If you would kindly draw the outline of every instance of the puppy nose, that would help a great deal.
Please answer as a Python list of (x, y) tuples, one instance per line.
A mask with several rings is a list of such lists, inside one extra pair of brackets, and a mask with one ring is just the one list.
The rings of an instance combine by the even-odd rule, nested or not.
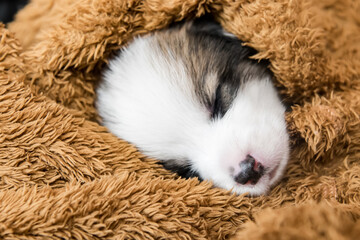
[(251, 155), (247, 155), (246, 159), (241, 162), (240, 165), (240, 171), (234, 178), (236, 182), (243, 185), (249, 183), (253, 185), (255, 185), (258, 181), (264, 174), (264, 166), (253, 158)]

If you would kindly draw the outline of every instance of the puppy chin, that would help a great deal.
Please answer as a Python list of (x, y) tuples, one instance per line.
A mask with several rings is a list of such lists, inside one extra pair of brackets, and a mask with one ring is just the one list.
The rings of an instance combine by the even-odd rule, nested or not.
[[(270, 187), (269, 177), (268, 175), (264, 175), (255, 185), (248, 184), (244, 185), (237, 183), (236, 182), (232, 180), (230, 184), (232, 184), (225, 188), (230, 189), (231, 189), (231, 191), (237, 194), (242, 194), (247, 193), (248, 196), (255, 197), (261, 195), (267, 194), (271, 186)], [(214, 185), (217, 186), (216, 182)]]
[[(196, 169), (202, 179), (207, 180), (212, 182), (214, 186), (232, 191), (234, 193), (239, 194), (243, 194), (247, 193), (248, 196), (254, 197), (267, 194), (273, 185), (278, 182), (283, 174), (283, 171), (286, 164), (286, 161), (280, 163), (270, 171), (266, 173), (260, 178), (256, 184), (240, 184), (236, 182), (231, 174), (219, 165), (217, 166), (211, 164), (211, 163), (206, 166), (209, 168), (202, 167)], [(210, 169), (212, 167), (215, 169)]]
[(216, 180), (210, 179), (206, 179), (212, 182), (214, 186), (220, 188), (229, 190), (234, 193), (239, 194), (246, 194), (249, 196), (254, 197), (265, 194), (269, 191), (270, 187), (269, 181), (265, 179), (265, 175), (257, 184), (253, 185), (242, 185), (235, 182), (234, 180), (230, 179), (225, 180), (225, 179), (220, 182)]

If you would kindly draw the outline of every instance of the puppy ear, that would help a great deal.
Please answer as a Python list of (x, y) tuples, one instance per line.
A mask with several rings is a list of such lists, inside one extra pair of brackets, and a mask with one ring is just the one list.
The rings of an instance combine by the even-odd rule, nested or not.
[(199, 33), (203, 33), (207, 34), (224, 38), (228, 38), (232, 40), (238, 40), (236, 36), (224, 30), (220, 24), (214, 20), (212, 16), (210, 15), (206, 15), (202, 17), (201, 18), (195, 19), (190, 29)]

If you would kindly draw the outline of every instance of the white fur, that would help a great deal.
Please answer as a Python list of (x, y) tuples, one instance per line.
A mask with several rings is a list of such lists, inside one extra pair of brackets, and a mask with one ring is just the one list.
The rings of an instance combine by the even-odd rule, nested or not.
[[(279, 99), (270, 79), (254, 79), (245, 84), (239, 89), (238, 94), (229, 110), (221, 119), (211, 120), (205, 107), (197, 100), (190, 80), (183, 63), (174, 59), (166, 60), (152, 42), (156, 40), (151, 36), (136, 39), (117, 57), (110, 62), (109, 70), (105, 72), (104, 79), (97, 91), (97, 108), (105, 126), (115, 135), (136, 145), (141, 151), (149, 156), (159, 159), (176, 159), (180, 161), (188, 159), (202, 178), (212, 181), (216, 186), (240, 193), (249, 192), (252, 196), (266, 193), (272, 185), (280, 179), (286, 165), (289, 153), (288, 138), (284, 117), (284, 108)], [(236, 172), (240, 162), (249, 154), (271, 170), (277, 168), (276, 172), (271, 180), (269, 174), (264, 175), (255, 185), (240, 185), (235, 182), (229, 170), (232, 166)], [(214, 77), (215, 73), (209, 73), (209, 77)]]

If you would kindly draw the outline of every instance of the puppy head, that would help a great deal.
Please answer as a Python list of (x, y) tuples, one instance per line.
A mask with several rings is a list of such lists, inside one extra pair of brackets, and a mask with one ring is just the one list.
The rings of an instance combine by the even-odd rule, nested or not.
[(134, 144), (144, 153), (152, 157), (162, 160), (167, 168), (183, 173), (186, 168), (191, 169), (183, 174), (188, 177), (190, 173), (196, 173), (203, 179), (212, 181), (216, 186), (242, 193), (248, 192), (252, 195), (264, 194), (280, 178), (287, 163), (289, 151), (288, 138), (284, 116), (284, 108), (271, 81), (271, 74), (267, 69), (267, 65), (250, 59), (256, 52), (231, 35), (224, 32), (218, 24), (205, 22), (190, 22), (134, 40), (118, 57), (111, 61), (102, 83), (97, 91), (98, 96), (97, 107), (105, 125), (116, 135)]

